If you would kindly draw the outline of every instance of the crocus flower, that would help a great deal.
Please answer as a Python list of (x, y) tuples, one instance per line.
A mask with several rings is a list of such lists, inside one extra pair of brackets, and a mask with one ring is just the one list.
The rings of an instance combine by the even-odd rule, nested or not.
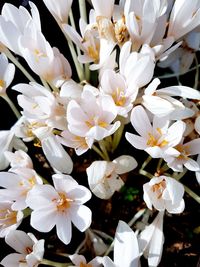
[(17, 230), (11, 232), (6, 236), (5, 240), (7, 244), (11, 247), (15, 249), (16, 253), (13, 253), (8, 255), (1, 261), (1, 265), (5, 267), (17, 267), (21, 266), (28, 267), (36, 267), (39, 265), (43, 258), (44, 250), (44, 241), (43, 239), (39, 240), (37, 240), (35, 236), (31, 233), (26, 234), (25, 232)]
[(183, 198), (184, 193), (184, 189), (183, 185), (176, 180), (172, 178), (165, 176), (161, 176), (157, 177), (154, 177), (147, 183), (143, 185), (144, 195), (144, 200), (146, 203), (148, 208), (150, 209), (154, 208), (160, 211), (164, 211), (165, 209), (170, 213), (181, 213), (184, 209), (185, 206)]
[(71, 241), (72, 231), (72, 223), (82, 232), (86, 230), (90, 226), (91, 222), (91, 213), (90, 209), (83, 204), (91, 198), (91, 194), (89, 190), (85, 187), (78, 184), (71, 176), (67, 175), (60, 174), (56, 174), (52, 176), (55, 188), (50, 185), (39, 185), (33, 188), (29, 193), (26, 201), (30, 208), (33, 210), (31, 214), (31, 226), (39, 231), (44, 232), (49, 232), (55, 225), (58, 237), (63, 243), (67, 244)]
[(8, 60), (6, 56), (2, 53), (1, 55), (0, 53), (0, 67), (1, 65), (0, 72), (0, 96), (5, 94), (6, 92), (6, 90), (11, 83), (14, 77), (15, 72), (15, 68), (14, 64), (8, 62)]

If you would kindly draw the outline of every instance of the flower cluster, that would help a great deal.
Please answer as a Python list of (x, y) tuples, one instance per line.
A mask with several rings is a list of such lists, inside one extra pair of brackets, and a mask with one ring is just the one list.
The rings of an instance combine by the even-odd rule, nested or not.
[[(200, 47), (200, 0), (191, 1), (183, 0), (145, 0), (141, 1), (121, 0), (92, 0), (87, 2), (79, 0), (80, 19), (78, 28), (72, 12), (78, 1), (66, 0), (43, 0), (44, 4), (54, 18), (65, 37), (71, 54), (72, 62), (61, 53), (57, 47), (52, 47), (42, 31), (42, 22), (37, 6), (29, 0), (29, 10), (22, 6), (18, 7), (8, 3), (3, 4), (0, 17), (0, 97), (9, 104), (17, 119), (14, 125), (8, 130), (0, 130), (0, 237), (17, 252), (9, 255), (1, 260), (1, 265), (6, 267), (17, 266), (37, 267), (40, 263), (55, 266), (62, 265), (44, 258), (44, 239), (38, 240), (34, 235), (17, 229), (26, 216), (30, 216), (30, 226), (39, 232), (48, 233), (55, 227), (57, 237), (66, 245), (73, 241), (73, 225), (90, 239), (96, 256), (87, 263), (84, 255), (79, 255), (79, 250), (67, 257), (73, 266), (86, 267), (140, 267), (140, 256), (147, 258), (148, 266), (158, 266), (161, 259), (164, 241), (163, 226), (164, 216), (168, 213), (175, 214), (183, 212), (185, 205), (184, 198), (184, 187), (180, 180), (188, 170), (194, 173), (200, 184), (200, 93), (198, 89), (198, 59), (196, 53)], [(137, 173), (151, 179), (143, 184), (143, 199), (148, 209), (139, 211), (143, 217), (149, 209), (155, 213), (153, 221), (148, 222), (134, 232), (125, 222), (119, 221), (113, 243), (109, 248), (104, 239), (107, 233), (93, 231), (90, 227), (93, 213), (98, 212), (87, 207), (85, 203), (95, 196), (101, 199), (109, 199), (126, 184), (126, 173), (131, 176)], [(193, 64), (196, 71), (195, 84), (191, 88), (180, 83), (168, 86), (162, 84), (162, 75), (159, 80), (156, 70), (160, 67), (165, 74), (167, 67), (175, 77), (190, 71)], [(40, 171), (31, 159), (31, 146), (39, 146), (49, 166), (47, 177), (42, 177)], [(85, 170), (87, 181), (81, 182), (74, 175), (75, 161), (82, 155), (91, 159)], [(19, 68), (29, 82), (14, 84), (15, 67)], [(142, 163), (136, 151), (136, 149), (150, 156)], [(16, 101), (19, 111), (8, 95), (12, 95), (13, 89), (17, 95)], [(122, 143), (129, 147), (128, 154), (124, 154), (119, 148)], [(199, 203), (199, 197), (187, 187), (187, 191)], [(144, 169), (153, 161), (151, 173)], [(26, 62), (32, 74), (21, 63), (21, 58)], [(114, 248), (113, 260), (107, 255)], [(83, 245), (88, 243), (85, 239)], [(163, 77), (167, 79), (167, 73)]]

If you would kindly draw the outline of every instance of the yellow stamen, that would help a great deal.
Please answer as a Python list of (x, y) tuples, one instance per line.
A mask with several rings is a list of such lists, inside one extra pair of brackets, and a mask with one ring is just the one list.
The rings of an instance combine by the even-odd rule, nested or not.
[(187, 160), (189, 155), (190, 155), (189, 148), (190, 148), (189, 146), (185, 146), (181, 144), (178, 145), (174, 148), (179, 151), (181, 154), (176, 158), (182, 160), (184, 160), (182, 159)]
[(117, 88), (112, 95), (112, 97), (114, 101), (117, 106), (124, 106), (124, 105), (126, 101), (126, 97), (123, 90), (119, 88)]
[(0, 90), (4, 88), (5, 86), (5, 81), (1, 79), (0, 80)]
[[(162, 140), (160, 143), (159, 140), (154, 137), (151, 133), (148, 133), (149, 138), (148, 139), (146, 144), (149, 146), (154, 147), (154, 146), (165, 147), (169, 142), (166, 140)], [(159, 129), (158, 127), (157, 131)]]
[(157, 195), (157, 199), (160, 199), (161, 198), (164, 191), (166, 187), (166, 182), (167, 181), (163, 180), (161, 182), (156, 184), (152, 186), (152, 190), (154, 194), (155, 192)]
[(63, 212), (67, 209), (70, 208), (70, 203), (74, 201), (73, 200), (68, 198), (67, 198), (66, 194), (62, 193), (58, 193), (60, 198), (58, 199), (54, 199), (51, 201), (56, 202), (57, 209), (59, 212)]
[(80, 263), (80, 267), (92, 267), (92, 265), (90, 264), (86, 264), (82, 262)]

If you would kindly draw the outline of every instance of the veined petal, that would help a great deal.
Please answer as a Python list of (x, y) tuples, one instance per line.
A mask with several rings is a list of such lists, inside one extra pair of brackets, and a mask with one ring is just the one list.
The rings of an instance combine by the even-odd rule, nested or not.
[(132, 146), (133, 146), (138, 149), (143, 150), (147, 147), (147, 140), (144, 138), (140, 136), (137, 136), (137, 135), (126, 132), (125, 136), (128, 142), (130, 142)]
[(72, 235), (72, 230), (71, 221), (67, 214), (65, 213), (63, 214), (59, 214), (58, 218), (56, 222), (56, 231), (59, 239), (66, 245), (70, 243)]
[(115, 172), (118, 174), (122, 174), (130, 171), (136, 168), (137, 166), (138, 165), (136, 160), (132, 157), (128, 155), (123, 155), (119, 157), (113, 160), (113, 161), (116, 165)]
[(82, 232), (83, 232), (90, 226), (91, 222), (92, 213), (90, 209), (84, 205), (79, 205), (81, 206), (72, 206), (70, 210), (71, 219), (74, 225)]

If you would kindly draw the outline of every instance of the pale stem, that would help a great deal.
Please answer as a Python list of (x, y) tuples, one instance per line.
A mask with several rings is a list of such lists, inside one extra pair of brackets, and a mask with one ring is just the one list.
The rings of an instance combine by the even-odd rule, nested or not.
[(40, 77), (40, 79), (44, 87), (49, 91), (51, 91), (51, 89), (46, 81), (45, 79), (44, 81), (44, 79)]
[(101, 149), (103, 153), (104, 154), (107, 161), (110, 161), (110, 159), (106, 148), (104, 140), (102, 140), (98, 142)]
[(112, 242), (104, 254), (104, 256), (108, 256), (109, 254), (113, 249), (114, 245), (114, 241), (112, 241)]
[(65, 33), (64, 33), (67, 40), (70, 51), (74, 62), (77, 73), (80, 81), (82, 81), (84, 78), (83, 69), (81, 65), (78, 60), (76, 52), (74, 48), (74, 46), (72, 42)]
[(195, 57), (194, 57), (196, 65), (196, 70), (195, 79), (194, 88), (197, 89), (198, 89), (199, 79), (199, 68), (197, 67), (198, 65), (198, 59), (195, 53)]
[(89, 68), (90, 64), (88, 63), (86, 63), (85, 66), (85, 75), (86, 81), (88, 81), (89, 83), (90, 77), (90, 69)]
[(159, 172), (162, 164), (163, 160), (164, 159), (160, 158), (157, 165), (157, 172)]
[(104, 154), (99, 148), (94, 145), (93, 144), (92, 148), (102, 159), (107, 160), (106, 156)]
[(75, 254), (79, 254), (80, 251), (84, 246), (86, 242), (86, 239), (84, 239), (77, 248), (75, 252)]
[(120, 142), (124, 129), (124, 125), (122, 122), (120, 126), (114, 134), (113, 136), (112, 151), (113, 153), (115, 150), (118, 146)]
[(200, 67), (200, 64), (199, 64), (194, 67), (183, 73), (176, 73), (168, 74), (160, 76), (159, 76), (156, 78), (162, 79), (166, 79), (175, 77), (184, 75), (195, 70)]
[(22, 65), (13, 55), (7, 48), (4, 52), (11, 62), (13, 62), (16, 66), (17, 67), (21, 70), (21, 72), (25, 75), (28, 80), (32, 82), (36, 82), (35, 80), (29, 73)]
[(105, 239), (109, 239), (113, 241), (113, 237), (104, 232), (100, 231), (100, 230), (93, 229), (91, 230), (100, 236)]
[(51, 261), (52, 260), (43, 259), (41, 262), (41, 264), (55, 267), (66, 267), (71, 266), (72, 263), (63, 263)]
[(152, 159), (151, 155), (150, 157), (149, 155), (148, 158), (144, 161), (140, 170), (143, 170), (148, 164)]
[(86, 5), (85, 0), (79, 0), (79, 4), (80, 16), (87, 24), (87, 16)]
[(145, 213), (146, 209), (142, 209), (138, 211), (134, 216), (128, 223), (129, 226), (131, 227), (141, 216)]
[(142, 169), (140, 169), (139, 172), (139, 174), (143, 175), (144, 176), (145, 176), (150, 179), (154, 177), (152, 174)]
[(8, 104), (13, 112), (17, 118), (18, 120), (21, 116), (21, 115), (15, 105), (12, 101), (8, 96), (7, 94), (2, 94), (4, 95), (0, 95)]
[(184, 168), (183, 172), (178, 173), (174, 173), (173, 176), (173, 178), (176, 178), (174, 179), (179, 180), (187, 173), (188, 169)]
[(200, 196), (199, 196), (195, 193), (188, 187), (185, 185), (183, 185), (185, 189), (186, 192), (196, 201), (200, 204)]
[[(69, 16), (71, 26), (76, 30), (76, 27), (73, 14), (72, 9), (70, 9)], [(78, 55), (81, 55), (81, 53), (79, 48), (76, 44), (76, 50)], [(81, 65), (83, 66), (82, 63)]]

